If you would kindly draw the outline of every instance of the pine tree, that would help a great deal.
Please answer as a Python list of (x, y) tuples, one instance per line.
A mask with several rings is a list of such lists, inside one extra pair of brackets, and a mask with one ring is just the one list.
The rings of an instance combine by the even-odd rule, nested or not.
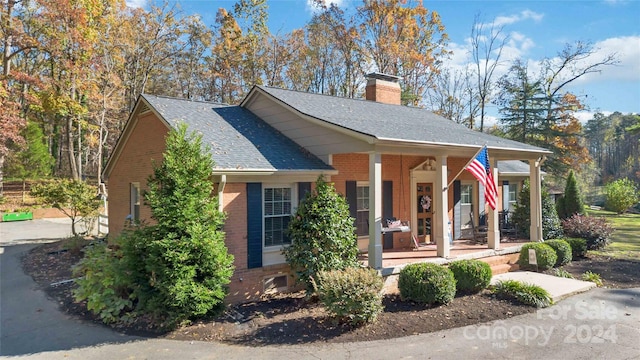
[(575, 214), (584, 214), (584, 206), (574, 173), (571, 170), (568, 176), (563, 197), (558, 200), (557, 207), (558, 216), (562, 219), (566, 219), (569, 218)]
[(228, 292), (227, 286), (233, 273), (233, 256), (229, 254), (224, 242), (225, 235), (222, 229), (224, 222), (224, 214), (218, 210), (218, 199), (213, 194), (213, 183), (211, 179), (213, 162), (207, 149), (203, 150), (201, 136), (187, 133), (187, 126), (183, 124), (169, 134), (162, 164), (154, 167), (154, 173), (148, 180), (148, 190), (144, 193), (145, 203), (151, 207), (152, 217), (157, 223), (140, 229), (130, 236), (130, 241), (125, 242), (125, 252), (130, 257), (128, 262), (136, 273), (134, 282), (138, 284), (136, 292), (142, 308), (164, 319), (166, 325), (172, 327), (185, 320), (210, 314), (222, 309), (224, 299)]

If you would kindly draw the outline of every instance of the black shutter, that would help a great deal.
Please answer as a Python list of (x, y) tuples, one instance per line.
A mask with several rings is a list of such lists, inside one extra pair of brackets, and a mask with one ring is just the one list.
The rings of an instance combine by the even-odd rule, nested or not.
[(459, 239), (461, 236), (461, 182), (457, 179), (453, 184), (453, 190), (454, 212), (454, 217), (453, 222), (454, 230), (453, 228), (454, 234), (454, 239)]
[(311, 183), (309, 182), (299, 182), (298, 185), (298, 203), (299, 203), (304, 199), (307, 194), (311, 192)]
[[(383, 181), (382, 192), (382, 226), (387, 227), (386, 220), (393, 217), (393, 181)], [(388, 233), (384, 234), (383, 241), (383, 249), (393, 249), (393, 232)]]
[(247, 242), (248, 268), (257, 268), (262, 267), (262, 250), (263, 228), (262, 199), (262, 183), (247, 183)]

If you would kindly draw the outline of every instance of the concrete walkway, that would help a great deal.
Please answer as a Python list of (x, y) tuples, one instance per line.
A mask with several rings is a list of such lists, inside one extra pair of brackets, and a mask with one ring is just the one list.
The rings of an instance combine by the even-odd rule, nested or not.
[(492, 279), (492, 284), (495, 284), (500, 281), (509, 280), (515, 280), (539, 286), (548, 291), (554, 302), (559, 301), (572, 295), (587, 291), (596, 287), (595, 283), (575, 279), (565, 278), (539, 273), (524, 271), (518, 271), (495, 275)]

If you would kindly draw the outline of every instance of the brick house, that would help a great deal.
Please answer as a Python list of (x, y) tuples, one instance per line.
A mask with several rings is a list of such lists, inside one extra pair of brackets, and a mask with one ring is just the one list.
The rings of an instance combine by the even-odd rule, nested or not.
[[(234, 106), (147, 95), (140, 95), (105, 170), (109, 193), (109, 231), (113, 235), (120, 233), (129, 214), (136, 219), (149, 219), (150, 211), (140, 199), (152, 169), (152, 161), (161, 162), (166, 134), (180, 122), (203, 135), (203, 142), (210, 145), (215, 164), (213, 172), (221, 209), (229, 215), (224, 227), (228, 249), (235, 257), (236, 270), (231, 282), (229, 302), (238, 302), (255, 298), (268, 289), (284, 290), (294, 285), (281, 250), (288, 240), (284, 232), (289, 216), (320, 174), (324, 174), (348, 200), (358, 236), (359, 247), (368, 253), (369, 266), (382, 268), (382, 251), (399, 246), (396, 233), (381, 234), (388, 217), (408, 221), (411, 232), (422, 241), (436, 242), (438, 257), (449, 257), (449, 234), (457, 239), (463, 237), (470, 221), (484, 221), (488, 226), (487, 248), (500, 249), (499, 212), (512, 206), (517, 189), (524, 178), (531, 178), (531, 241), (541, 241), (540, 163), (549, 152), (544, 149), (473, 131), (423, 109), (400, 106), (400, 88), (395, 77), (371, 73), (366, 90), (367, 100), (356, 100), (259, 86), (255, 86), (238, 106)], [(487, 145), (499, 193), (498, 209), (486, 211), (480, 185), (466, 170), (453, 179), (482, 145)]]

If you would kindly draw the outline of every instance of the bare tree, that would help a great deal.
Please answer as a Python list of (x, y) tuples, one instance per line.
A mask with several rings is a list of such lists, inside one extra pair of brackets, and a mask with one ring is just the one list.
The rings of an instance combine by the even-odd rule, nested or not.
[[(489, 103), (494, 84), (492, 80), (493, 74), (500, 60), (504, 46), (509, 37), (502, 35), (503, 26), (496, 27), (493, 21), (487, 29), (481, 21), (479, 14), (475, 17), (471, 32), (472, 57), (476, 68), (478, 105), (480, 114), (480, 123), (479, 130), (482, 132), (484, 128), (485, 106)], [(470, 127), (472, 128), (476, 125), (471, 121)], [(469, 119), (474, 119), (471, 115)]]
[(473, 89), (470, 83), (468, 69), (455, 71), (451, 69), (444, 69), (434, 77), (435, 86), (427, 91), (427, 100), (432, 110), (436, 113), (457, 123), (469, 126), (472, 116), (468, 115), (477, 111), (477, 106), (474, 111), (472, 97), (474, 96)]

